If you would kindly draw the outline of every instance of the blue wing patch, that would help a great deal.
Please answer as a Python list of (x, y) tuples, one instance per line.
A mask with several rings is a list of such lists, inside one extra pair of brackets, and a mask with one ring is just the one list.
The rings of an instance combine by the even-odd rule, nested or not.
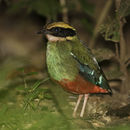
[(104, 89), (108, 90), (109, 93), (113, 93), (112, 92), (110, 88), (106, 78), (103, 72), (100, 68), (99, 66), (97, 67), (101, 70), (98, 71), (101, 73), (98, 73), (93, 70), (86, 64), (81, 63), (77, 57), (72, 53), (71, 54), (76, 61), (78, 62), (79, 68), (79, 72), (85, 79), (98, 86)]

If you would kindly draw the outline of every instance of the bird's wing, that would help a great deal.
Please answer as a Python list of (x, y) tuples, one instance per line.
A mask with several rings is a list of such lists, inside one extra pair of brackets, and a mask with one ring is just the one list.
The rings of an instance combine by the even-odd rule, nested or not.
[(76, 41), (72, 47), (71, 54), (71, 56), (78, 62), (79, 66), (78, 65), (79, 72), (85, 79), (98, 86), (102, 88), (107, 90), (109, 93), (113, 93), (112, 92), (109, 86), (106, 78), (102, 70), (98, 64), (97, 60), (95, 58), (91, 52), (91, 50), (82, 43), (76, 43)]

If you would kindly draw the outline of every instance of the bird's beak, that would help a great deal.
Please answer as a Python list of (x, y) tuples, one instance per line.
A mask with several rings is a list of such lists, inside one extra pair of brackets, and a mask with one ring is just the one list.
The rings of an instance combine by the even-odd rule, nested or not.
[(42, 29), (35, 34), (46, 34), (46, 29), (42, 28), (44, 29)]

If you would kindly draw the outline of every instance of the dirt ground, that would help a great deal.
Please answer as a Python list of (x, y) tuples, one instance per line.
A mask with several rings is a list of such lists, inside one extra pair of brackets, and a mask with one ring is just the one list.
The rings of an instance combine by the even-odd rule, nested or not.
[(27, 17), (25, 21), (16, 20), (9, 21), (7, 17), (0, 21), (0, 62), (0, 102), (0, 130), (17, 129), (41, 129), (60, 130), (65, 129), (86, 130), (93, 129), (128, 130), (130, 129), (130, 90), (128, 90), (127, 94), (120, 94), (120, 88), (119, 83), (112, 87), (113, 94), (112, 96), (106, 95), (90, 95), (89, 101), (88, 101), (84, 117), (79, 119), (79, 115), (82, 104), (81, 104), (77, 114), (77, 118), (72, 118), (72, 112), (78, 96), (66, 92), (58, 85), (49, 80), (48, 82), (42, 83), (38, 82), (48, 77), (46, 68), (45, 59), (45, 45), (43, 44), (42, 37), (37, 36), (35, 32), (39, 29), (41, 25), (32, 20), (31, 22)]

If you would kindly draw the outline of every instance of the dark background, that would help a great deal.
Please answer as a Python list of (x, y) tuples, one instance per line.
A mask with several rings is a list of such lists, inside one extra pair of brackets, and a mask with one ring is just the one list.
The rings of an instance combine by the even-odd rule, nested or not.
[[(111, 129), (119, 128), (118, 124), (121, 124), (120, 129), (129, 129), (130, 113), (130, 70), (130, 15), (130, 4), (129, 0), (99, 0), (101, 1), (93, 0), (0, 0), (0, 114), (0, 129), (53, 129), (89, 129), (111, 127)], [(46, 40), (44, 36), (36, 34), (44, 25), (54, 21), (64, 21), (75, 27), (81, 40), (89, 46), (97, 59), (105, 74), (112, 89), (113, 93), (111, 97), (107, 95), (92, 95), (90, 98), (86, 108), (86, 112), (84, 118), (80, 119), (78, 113), (76, 119), (73, 119), (71, 114), (78, 96), (66, 92), (57, 85), (49, 80), (45, 82), (48, 76), (46, 66), (45, 60)]]

